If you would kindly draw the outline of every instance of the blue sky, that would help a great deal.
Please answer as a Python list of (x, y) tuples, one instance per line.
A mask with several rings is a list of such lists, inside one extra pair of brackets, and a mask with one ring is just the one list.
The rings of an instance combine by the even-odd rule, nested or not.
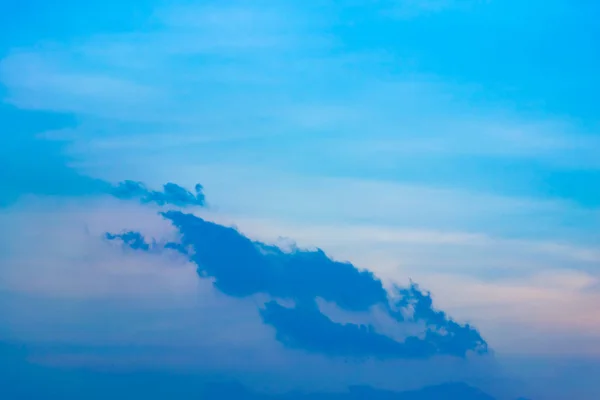
[[(122, 312), (140, 316), (157, 307), (157, 324), (138, 329), (166, 347), (165, 334), (183, 331), (182, 305), (164, 293), (180, 293), (182, 303), (189, 305), (199, 282), (191, 255), (141, 252), (106, 243), (105, 233), (138, 232), (161, 243), (185, 241), (185, 232), (156, 213), (165, 208), (180, 208), (193, 198), (192, 212), (202, 220), (239, 228), (241, 234), (256, 242), (325, 250), (329, 257), (372, 272), (386, 289), (414, 280), (432, 295), (434, 306), (459, 324), (471, 323), (494, 350), (494, 359), (522, 385), (517, 388), (533, 398), (550, 398), (550, 392), (584, 399), (598, 396), (600, 386), (592, 384), (592, 374), (569, 375), (584, 363), (600, 363), (600, 321), (593, 306), (599, 302), (600, 234), (600, 109), (595, 97), (600, 89), (597, 2), (484, 0), (280, 1), (197, 1), (79, 2), (67, 0), (51, 3), (31, 0), (8, 5), (0, 17), (0, 179), (0, 217), (7, 228), (0, 250), (3, 310), (27, 306), (45, 298), (59, 319), (62, 301), (74, 310), (61, 317), (65, 326), (46, 336), (31, 332), (38, 316), (12, 312), (0, 320), (0, 340), (49, 345), (56, 342), (103, 346), (133, 342), (135, 326), (104, 336), (91, 334), (97, 321), (81, 317), (80, 303), (88, 292), (93, 312), (108, 313), (115, 299), (134, 298), (136, 305)], [(262, 340), (218, 349), (232, 358), (267, 347), (284, 361), (289, 354), (266, 344), (265, 325), (255, 306), (296, 294), (274, 290), (241, 299), (208, 284), (212, 306), (194, 305), (212, 310), (216, 318), (231, 311), (250, 324)], [(450, 382), (453, 368), (435, 359), (419, 372), (424, 384)], [(459, 377), (500, 397), (497, 371), (484, 378)], [(113, 186), (128, 179), (146, 184), (130, 196), (118, 195)], [(237, 360), (222, 369), (256, 387)], [(298, 375), (285, 378), (318, 391), (317, 378)], [(293, 353), (288, 361), (306, 367), (317, 361)], [(569, 379), (554, 379), (543, 366), (549, 363)], [(389, 317), (370, 309), (370, 324)], [(83, 324), (81, 338), (67, 328), (75, 322)], [(170, 262), (188, 265), (171, 276)], [(367, 380), (368, 384), (384, 388), (390, 382)], [(327, 292), (326, 285), (310, 295), (320, 298)], [(426, 372), (443, 364), (435, 379)], [(90, 351), (89, 360), (101, 358), (100, 350)], [(371, 371), (389, 370), (387, 361)], [(201, 201), (193, 187), (202, 184)], [(316, 278), (325, 282), (339, 279), (333, 276)], [(62, 358), (58, 349), (48, 359)]]

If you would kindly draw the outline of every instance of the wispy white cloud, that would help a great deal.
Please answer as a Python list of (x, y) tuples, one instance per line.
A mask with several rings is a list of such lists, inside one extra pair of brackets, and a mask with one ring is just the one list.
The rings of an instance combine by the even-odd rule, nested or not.
[[(9, 246), (10, 252), (1, 252), (0, 327), (4, 339), (36, 344), (69, 343), (67, 347), (51, 349), (38, 360), (47, 364), (94, 367), (111, 366), (115, 368), (147, 365), (147, 360), (177, 369), (219, 372), (253, 385), (261, 385), (282, 376), (291, 377), (269, 386), (281, 390), (300, 388), (340, 389), (349, 384), (370, 384), (390, 388), (410, 388), (433, 382), (461, 379), (495, 378), (488, 372), (495, 367), (485, 360), (453, 361), (442, 357), (435, 361), (435, 371), (424, 374), (433, 364), (417, 361), (370, 361), (362, 364), (358, 377), (356, 364), (284, 348), (275, 341), (274, 332), (260, 321), (256, 305), (265, 301), (259, 296), (249, 299), (234, 299), (219, 293), (208, 279), (201, 280), (192, 266), (174, 254), (147, 255), (131, 252), (103, 241), (101, 233), (108, 229), (126, 226), (151, 234), (168, 235), (174, 233), (152, 210), (105, 199), (74, 202), (39, 198), (25, 202), (0, 216), (1, 223), (12, 225), (13, 231), (1, 235), (1, 244)], [(128, 352), (107, 355), (102, 349), (129, 346), (133, 341), (137, 345)], [(375, 313), (357, 317), (376, 319), (385, 328), (386, 322)], [(391, 371), (407, 367), (411, 372), (400, 378)], [(263, 377), (256, 381), (256, 373)]]
[[(600, 320), (592, 308), (600, 299), (597, 276), (575, 270), (556, 270), (548, 269), (524, 278), (509, 278), (492, 280), (476, 279), (463, 275), (414, 273), (416, 279), (421, 279), (436, 295), (436, 299), (445, 304), (456, 316), (477, 315), (474, 319), (480, 321), (482, 329), (497, 343), (498, 352), (507, 354), (524, 353), (535, 355), (548, 355), (596, 357), (600, 354)], [(462, 286), (460, 291), (448, 290), (452, 285), (460, 281)], [(516, 325), (522, 328), (515, 330)], [(582, 347), (581, 342), (587, 343)]]
[[(58, 311), (64, 301), (80, 304), (63, 317), (53, 317), (52, 340), (68, 340), (83, 344), (104, 343), (109, 336), (112, 344), (118, 344), (136, 337), (136, 342), (148, 345), (164, 345), (163, 337), (178, 337), (177, 344), (185, 354), (187, 345), (197, 347), (199, 338), (212, 339), (203, 318), (190, 323), (191, 316), (206, 313), (207, 318), (215, 312), (231, 314), (227, 300), (213, 291), (209, 282), (198, 281), (194, 267), (175, 254), (166, 254), (158, 257), (128, 252), (100, 240), (102, 232), (127, 227), (158, 237), (170, 237), (176, 233), (150, 210), (105, 199), (83, 202), (33, 198), (0, 215), (3, 225), (15, 227), (12, 232), (3, 236), (2, 269), (1, 302), (3, 321), (14, 327), (13, 333), (23, 338), (36, 334), (54, 312), (54, 301)], [(292, 237), (302, 246), (320, 246), (337, 259), (349, 260), (374, 271), (388, 282), (405, 283), (408, 276), (432, 292), (436, 304), (462, 320), (475, 322), (500, 353), (557, 356), (589, 354), (600, 351), (600, 320), (594, 317), (594, 306), (600, 299), (597, 275), (568, 267), (578, 262), (597, 264), (599, 259), (578, 259), (583, 249), (560, 249), (562, 262), (540, 265), (510, 265), (528, 259), (557, 261), (555, 244), (549, 243), (504, 240), (477, 234), (370, 227), (357, 225), (321, 226), (309, 223), (292, 225), (276, 221), (232, 218), (214, 211), (205, 211), (203, 215), (221, 223), (236, 222), (241, 231), (256, 239), (277, 242), (280, 235)], [(374, 310), (370, 315), (350, 315), (324, 303), (320, 307), (335, 320), (368, 322), (391, 334), (403, 334)], [(110, 312), (131, 320), (134, 325), (119, 323), (98, 333), (96, 325), (80, 313)], [(242, 315), (248, 322), (248, 332), (256, 332), (239, 345), (241, 353), (246, 354), (269, 340), (270, 334), (252, 325), (252, 312)], [(46, 316), (29, 314), (26, 318), (19, 310), (41, 301), (47, 302), (42, 309)], [(225, 325), (214, 325), (223, 340), (235, 339), (240, 327), (237, 323), (229, 335)], [(518, 269), (517, 273), (486, 277), (484, 271), (512, 268)], [(79, 319), (79, 337), (72, 337), (73, 319)], [(283, 362), (278, 349), (270, 347), (274, 358), (270, 362)], [(194, 364), (192, 359), (173, 357), (169, 362)], [(155, 318), (139, 319), (148, 312), (155, 313)], [(580, 339), (588, 343), (584, 349), (579, 348)], [(113, 310), (109, 304), (118, 304), (120, 311)], [(450, 268), (443, 267), (449, 261), (455, 265)], [(12, 292), (19, 293), (17, 297), (5, 295)], [(464, 261), (468, 269), (457, 266)], [(388, 386), (383, 378), (376, 382)]]
[[(398, 158), (464, 156), (517, 157), (570, 166), (596, 166), (597, 141), (580, 135), (565, 120), (532, 120), (513, 113), (486, 109), (466, 101), (472, 88), (449, 85), (439, 79), (394, 67), (404, 61), (388, 51), (347, 50), (342, 39), (331, 32), (336, 22), (314, 18), (314, 9), (290, 6), (264, 7), (233, 2), (227, 5), (186, 6), (161, 9), (154, 15), (154, 23), (131, 32), (93, 36), (71, 43), (61, 43), (13, 52), (0, 62), (0, 78), (8, 90), (8, 100), (22, 107), (78, 113), (89, 120), (89, 116), (146, 123), (171, 123), (168, 135), (188, 137), (191, 144), (206, 136), (243, 137), (250, 136), (312, 138), (308, 146), (335, 162), (359, 164), (368, 160), (384, 167)], [(145, 134), (162, 135), (155, 127), (140, 133), (114, 128), (111, 140), (113, 148), (120, 139), (123, 147), (133, 151), (130, 144), (145, 140)], [(82, 147), (92, 150), (98, 129), (93, 126), (77, 131)], [(431, 10), (451, 6), (448, 2), (399, 2), (398, 6)], [(267, 143), (263, 150), (271, 154), (282, 151), (275, 143)], [(294, 23), (285, 17), (294, 13)]]

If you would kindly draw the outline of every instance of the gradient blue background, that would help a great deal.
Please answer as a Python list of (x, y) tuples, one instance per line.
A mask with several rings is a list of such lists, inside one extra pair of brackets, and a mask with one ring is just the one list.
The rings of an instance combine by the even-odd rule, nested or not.
[[(209, 207), (198, 211), (204, 218), (226, 225), (236, 224), (247, 237), (270, 243), (290, 236), (302, 247), (322, 247), (330, 256), (370, 270), (385, 283), (407, 284), (409, 277), (431, 292), (434, 304), (460, 323), (472, 322), (492, 348), (504, 375), (490, 371), (471, 382), (500, 397), (499, 388), (511, 387), (508, 397), (597, 399), (600, 387), (594, 380), (600, 364), (600, 274), (600, 128), (598, 94), (600, 88), (599, 5), (596, 1), (402, 0), (362, 1), (141, 1), (133, 2), (24, 1), (2, 3), (0, 17), (0, 181), (1, 233), (0, 340), (8, 353), (30, 345), (36, 365), (23, 367), (23, 376), (71, 376), (54, 365), (63, 351), (52, 346), (77, 342), (77, 323), (90, 329), (97, 321), (80, 317), (81, 286), (99, 290), (106, 302), (90, 305), (89, 312), (107, 313), (128, 287), (100, 290), (102, 279), (113, 279), (107, 263), (129, 265), (159, 261), (99, 245), (104, 233), (137, 229), (156, 239), (179, 233), (163, 226), (153, 201), (132, 202), (112, 197), (114, 183), (132, 178), (155, 190), (168, 181), (192, 190), (198, 181), (204, 186)], [(27, 313), (42, 297), (66, 325), (52, 334), (52, 319)], [(82, 336), (81, 341), (99, 346), (135, 342), (135, 334)], [(157, 301), (152, 291), (132, 297), (152, 309)], [(99, 350), (82, 351), (83, 369), (91, 366)], [(146, 327), (160, 344), (170, 345), (165, 332)], [(439, 366), (435, 359), (416, 374), (425, 377)], [(114, 379), (77, 371), (83, 381)], [(50, 367), (38, 365), (46, 352), (53, 354)], [(145, 348), (149, 365), (162, 358)], [(430, 384), (452, 380), (442, 371)], [(176, 279), (197, 281), (195, 270)], [(155, 272), (166, 282), (167, 266)], [(183, 323), (167, 311), (160, 317)], [(83, 263), (93, 272), (76, 272)]]

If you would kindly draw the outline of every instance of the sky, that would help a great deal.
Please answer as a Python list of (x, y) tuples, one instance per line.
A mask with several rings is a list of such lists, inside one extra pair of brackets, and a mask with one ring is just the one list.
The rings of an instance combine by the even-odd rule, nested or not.
[(590, 0), (371, 0), (322, 1), (224, 0), (57, 1), (25, 0), (0, 5), (0, 355), (1, 382), (13, 398), (74, 398), (144, 396), (148, 398), (335, 399), (600, 399), (600, 313), (600, 105), (596, 98), (600, 88), (600, 27), (596, 21), (600, 4)]

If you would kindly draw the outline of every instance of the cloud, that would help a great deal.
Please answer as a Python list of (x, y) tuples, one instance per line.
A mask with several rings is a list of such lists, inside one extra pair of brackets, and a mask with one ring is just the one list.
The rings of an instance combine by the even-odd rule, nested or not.
[(470, 345), (481, 352), (487, 352), (487, 346), (478, 333), (474, 333), (473, 342), (466, 341), (462, 343), (454, 337), (454, 333), (449, 333), (442, 334), (429, 330), (425, 333), (423, 338), (415, 336), (409, 336), (403, 342), (399, 342), (389, 337), (379, 333), (371, 326), (346, 323), (335, 323), (321, 312), (316, 305), (303, 303), (293, 308), (284, 307), (274, 301), (267, 303), (261, 312), (263, 319), (266, 323), (275, 327), (277, 331), (277, 339), (289, 347), (302, 349), (332, 356), (336, 356), (364, 358), (373, 357), (381, 359), (396, 358), (427, 358), (439, 354), (449, 354), (455, 356), (465, 356), (466, 350), (471, 350)]
[[(444, 312), (434, 310), (430, 294), (421, 292), (415, 284), (407, 288), (397, 288), (389, 295), (381, 281), (368, 271), (360, 271), (353, 264), (332, 260), (320, 249), (312, 251), (293, 248), (287, 252), (276, 246), (253, 241), (232, 228), (207, 221), (194, 215), (172, 210), (162, 213), (163, 217), (174, 224), (181, 237), (178, 245), (168, 245), (179, 249), (189, 249), (189, 259), (198, 266), (198, 274), (204, 278), (212, 278), (217, 289), (230, 296), (243, 297), (265, 294), (272, 298), (292, 301), (295, 306), (285, 307), (273, 300), (266, 303), (261, 310), (263, 321), (277, 330), (277, 339), (287, 346), (336, 356), (390, 358), (427, 358), (436, 355), (466, 356), (470, 352), (482, 354), (489, 352), (487, 343), (472, 326), (455, 323)], [(363, 312), (379, 306), (400, 324), (422, 322), (427, 327), (421, 336), (410, 336), (399, 342), (378, 332), (371, 326), (334, 322), (318, 308), (316, 299), (328, 301), (347, 311)], [(118, 235), (108, 233), (106, 237), (111, 240), (120, 239), (131, 248), (148, 251), (151, 247), (138, 232), (126, 232)]]
[(142, 203), (154, 203), (160, 206), (171, 205), (182, 207), (191, 206), (206, 206), (202, 185), (196, 184), (194, 189), (195, 194), (182, 187), (173, 183), (168, 183), (163, 186), (163, 192), (149, 190), (143, 183), (127, 180), (117, 184), (109, 193), (120, 199), (134, 199), (138, 200)]
[[(153, 30), (141, 25), (119, 35), (94, 31), (76, 43), (62, 43), (10, 52), (0, 63), (0, 78), (8, 90), (7, 100), (24, 108), (75, 112), (87, 126), (99, 123), (90, 115), (116, 121), (141, 123), (143, 135), (114, 125), (110, 135), (93, 126), (75, 140), (84, 146), (91, 142), (118, 143), (138, 154), (140, 148), (129, 144), (144, 141), (144, 135), (161, 135), (166, 142), (172, 136), (188, 136), (182, 143), (201, 141), (204, 137), (254, 135), (268, 137), (285, 135), (318, 138), (310, 144), (312, 150), (340, 163), (359, 162), (370, 168), (392, 164), (400, 158), (451, 157), (462, 159), (466, 156), (514, 157), (597, 165), (594, 150), (599, 144), (577, 134), (565, 124), (549, 117), (535, 121), (507, 112), (491, 112), (472, 105), (461, 106), (451, 99), (472, 97), (472, 88), (458, 87), (407, 68), (400, 72), (387, 66), (407, 63), (404, 55), (384, 41), (384, 53), (357, 45), (345, 29), (338, 32), (338, 20), (343, 10), (336, 6), (317, 11), (311, 6), (281, 5), (271, 1), (250, 4), (235, 1), (183, 7), (175, 5), (158, 11), (149, 19), (155, 24)], [(366, 20), (378, 27), (381, 22), (380, 9), (435, 11), (471, 2), (440, 0), (417, 1), (406, 0), (359, 7)], [(267, 146), (261, 143), (268, 160), (274, 158), (273, 141)], [(169, 132), (158, 132), (164, 123), (170, 121)], [(371, 132), (367, 139), (364, 134), (365, 128)]]
[[(0, 212), (0, 222), (15, 229), (0, 234), (0, 340), (24, 343), (30, 363), (46, 365), (59, 376), (87, 369), (115, 372), (126, 369), (149, 379), (153, 372), (141, 372), (153, 365), (211, 380), (221, 377), (238, 380), (250, 390), (273, 394), (298, 389), (308, 392), (343, 391), (350, 385), (367, 385), (397, 391), (450, 381), (468, 381), (480, 387), (487, 386), (474, 380), (485, 369), (487, 379), (493, 374), (488, 357), (454, 357), (426, 354), (384, 354), (382, 344), (400, 350), (407, 335), (390, 336), (375, 323), (371, 329), (361, 318), (364, 314), (377, 320), (382, 312), (393, 325), (412, 327), (421, 334), (424, 325), (390, 312), (386, 291), (370, 272), (359, 271), (346, 262), (337, 265), (322, 252), (278, 248), (254, 242), (229, 228), (215, 224), (201, 233), (217, 236), (203, 245), (217, 244), (219, 235), (229, 231), (234, 239), (249, 243), (264, 260), (264, 277), (284, 286), (278, 295), (277, 286), (262, 286), (255, 280), (245, 282), (233, 278), (244, 271), (237, 264), (227, 272), (218, 260), (207, 266), (215, 272), (212, 278), (198, 279), (198, 265), (190, 261), (190, 255), (202, 253), (201, 243), (172, 251), (171, 243), (186, 244), (181, 232), (167, 218), (158, 218), (153, 207), (141, 207), (138, 201), (125, 201), (105, 196), (100, 198), (66, 199), (31, 198)], [(311, 350), (305, 341), (298, 346), (276, 338), (278, 332), (294, 333), (288, 339), (297, 341), (315, 335), (326, 339), (338, 331), (345, 344), (334, 350), (336, 354)], [(321, 295), (356, 319), (349, 323), (321, 304), (305, 300)], [(315, 318), (324, 323), (325, 330), (299, 330), (285, 321), (290, 315), (306, 329)], [(140, 234), (115, 235), (112, 240), (103, 240), (104, 232), (117, 230), (124, 226), (130, 227)], [(346, 285), (366, 293), (352, 296), (342, 282), (332, 283), (326, 276), (344, 278)], [(208, 261), (234, 249), (221, 246), (212, 255), (205, 251), (202, 260)], [(308, 279), (299, 274), (304, 267), (314, 279)], [(290, 269), (290, 274), (274, 274), (281, 269)], [(115, 239), (127, 241), (123, 247), (115, 244)], [(32, 381), (39, 382), (40, 376), (35, 374)], [(306, 317), (299, 315), (308, 306)], [(394, 371), (405, 371), (400, 378)], [(194, 392), (196, 387), (189, 386), (185, 389)]]
[(136, 232), (127, 232), (122, 234), (113, 234), (107, 233), (106, 236), (107, 239), (110, 240), (120, 239), (130, 247), (136, 250), (138, 249), (148, 251), (151, 249), (151, 244), (146, 243), (145, 239), (140, 233)]
[(592, 247), (564, 247), (556, 243), (521, 239), (513, 240), (500, 237), (439, 230), (428, 231), (402, 226), (380, 226), (347, 221), (324, 223), (301, 220), (286, 222), (276, 218), (252, 218), (234, 217), (208, 212), (201, 215), (226, 225), (235, 223), (246, 235), (268, 243), (286, 243), (280, 237), (293, 237), (301, 248), (311, 248), (318, 244), (330, 255), (337, 259), (351, 260), (354, 265), (366, 266), (385, 282), (396, 282), (405, 286), (411, 278), (432, 292), (435, 303), (459, 321), (476, 321), (476, 326), (497, 353), (569, 354), (574, 357), (600, 353), (600, 320), (593, 311), (593, 304), (600, 302), (597, 270), (598, 252)]

